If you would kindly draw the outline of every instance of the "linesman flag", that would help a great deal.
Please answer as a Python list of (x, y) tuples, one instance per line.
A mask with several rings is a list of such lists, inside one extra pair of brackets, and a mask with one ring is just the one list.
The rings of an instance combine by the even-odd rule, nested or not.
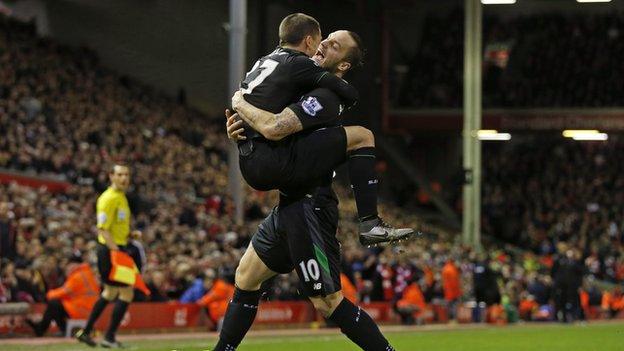
[(113, 281), (132, 286), (140, 290), (147, 295), (151, 294), (150, 290), (147, 287), (134, 261), (127, 253), (120, 251), (111, 251), (111, 258), (112, 268), (109, 274), (109, 279)]

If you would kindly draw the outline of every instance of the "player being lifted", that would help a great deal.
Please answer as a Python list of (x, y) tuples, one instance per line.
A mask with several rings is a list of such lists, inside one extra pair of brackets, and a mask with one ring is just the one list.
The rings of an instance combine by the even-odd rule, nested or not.
[[(296, 148), (287, 136), (298, 131), (319, 129), (323, 124), (314, 121), (316, 116), (324, 107), (318, 97), (310, 96), (298, 107), (308, 115), (305, 124), (297, 119), (293, 110), (288, 106), (316, 87), (326, 88), (337, 94), (345, 103), (339, 107), (341, 113), (344, 105), (350, 106), (357, 95), (352, 87), (341, 78), (320, 67), (320, 63), (336, 57), (336, 53), (341, 50), (341, 42), (330, 36), (320, 45), (321, 31), (318, 23), (313, 17), (298, 13), (287, 16), (280, 24), (280, 45), (274, 52), (258, 60), (241, 85), (242, 98), (234, 99), (235, 108), (245, 122), (245, 140), (239, 142), (240, 166), (244, 178), (254, 189), (265, 190), (279, 189), (284, 196), (295, 196), (293, 189), (318, 184), (319, 180), (342, 163), (347, 162), (360, 222), (360, 242), (366, 246), (403, 240), (415, 232), (411, 229), (396, 229), (379, 218), (377, 211), (377, 181), (375, 169), (375, 148), (374, 137), (371, 131), (359, 126), (340, 127), (338, 131), (324, 133), (324, 138), (316, 136), (313, 144), (302, 143)], [(356, 34), (341, 30), (334, 35), (344, 32), (352, 36), (352, 40), (362, 42)], [(349, 69), (351, 63), (342, 62), (343, 68)], [(354, 50), (348, 50), (346, 56), (355, 54)], [(315, 56), (316, 62), (309, 58)]]
[[(319, 183), (289, 189), (289, 194), (280, 193), (280, 201), (258, 228), (237, 269), (235, 278), (236, 284), (234, 296), (229, 304), (215, 351), (232, 351), (236, 349), (251, 326), (255, 317), (259, 301), (262, 283), (276, 274), (288, 273), (295, 269), (299, 277), (301, 293), (309, 298), (319, 313), (337, 325), (346, 336), (365, 351), (394, 351), (369, 314), (343, 297), (340, 279), (340, 245), (336, 237), (338, 222), (338, 200), (331, 187), (333, 171), (328, 171)], [(332, 138), (333, 143), (324, 143), (315, 156), (310, 154), (311, 149), (305, 149), (306, 145), (313, 145), (327, 138), (327, 134), (315, 132), (309, 133), (301, 132), (292, 134), (291, 138), (294, 151), (308, 153), (310, 157), (322, 157), (332, 148), (344, 147), (345, 139), (339, 119), (340, 99), (328, 89), (315, 89), (297, 103), (291, 105), (301, 123), (314, 127), (324, 127), (343, 137)], [(356, 43), (356, 34), (345, 31), (331, 33), (330, 37), (344, 48), (328, 55), (334, 59), (323, 62), (323, 66), (340, 77), (351, 65), (342, 65), (338, 68), (341, 62), (355, 63), (358, 57), (347, 57), (346, 53), (351, 50), (361, 53), (360, 44)], [(229, 139), (238, 140), (244, 131), (241, 127), (242, 121), (236, 122), (237, 115), (231, 116), (228, 111), (227, 131)], [(324, 106), (312, 119), (303, 111), (305, 102), (314, 97)]]

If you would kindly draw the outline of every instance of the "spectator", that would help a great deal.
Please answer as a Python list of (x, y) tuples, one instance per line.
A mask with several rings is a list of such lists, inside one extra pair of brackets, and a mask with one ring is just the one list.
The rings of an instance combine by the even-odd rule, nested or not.
[(207, 292), (199, 301), (198, 304), (206, 308), (210, 319), (213, 323), (215, 330), (219, 330), (229, 302), (233, 296), (234, 292), (234, 286), (222, 279), (218, 279), (214, 270), (209, 270), (205, 272), (204, 283), (204, 287)]
[[(182, 295), (179, 301), (182, 303), (194, 303), (201, 299), (206, 293), (206, 285), (210, 286), (210, 283), (206, 283), (206, 277), (211, 274), (214, 274), (214, 271), (210, 270), (199, 275), (196, 279), (194, 279), (191, 285)], [(207, 280), (211, 281), (215, 278), (210, 278)]]
[(552, 270), (552, 274), (554, 283), (554, 296), (556, 308), (556, 312), (558, 320), (565, 323), (574, 321), (579, 319), (581, 311), (579, 292), (584, 274), (584, 270), (582, 265), (578, 260), (573, 249), (568, 249), (556, 260)]
[(423, 321), (422, 318), (426, 309), (426, 303), (418, 282), (416, 280), (412, 280), (407, 287), (401, 294), (395, 305), (395, 309), (401, 318), (401, 323), (405, 325), (411, 325), (417, 323), (421, 325)]
[(67, 319), (86, 319), (97, 299), (99, 291), (99, 286), (95, 275), (88, 264), (82, 262), (81, 256), (73, 256), (66, 267), (67, 273), (67, 279), (63, 286), (47, 292), (47, 307), (40, 322), (27, 321), (32, 328), (36, 336), (43, 336), (49, 327), (52, 320), (55, 321), (62, 333), (65, 333)]
[(615, 318), (619, 312), (624, 311), (624, 295), (622, 292), (620, 287), (614, 287), (612, 290), (604, 293), (602, 298), (601, 307), (604, 313), (606, 313), (609, 318)]
[(474, 292), (476, 301), (480, 303), (483, 302), (488, 306), (494, 305), (500, 303), (500, 293), (495, 273), (491, 268), (489, 259), (486, 257), (480, 260), (474, 265), (473, 276)]
[(462, 295), (460, 277), (460, 272), (451, 258), (448, 258), (442, 270), (442, 284), (444, 292), (444, 297), (448, 307), (450, 320), (456, 320), (456, 306)]
[(9, 204), (5, 201), (0, 201), (0, 259), (5, 258), (11, 260), (15, 259), (16, 251), (16, 230), (15, 225), (13, 222), (13, 214), (9, 210)]
[(358, 295), (357, 290), (353, 283), (351, 281), (344, 273), (340, 273), (340, 277), (341, 289), (343, 294), (345, 298), (352, 302), (353, 304), (357, 304), (358, 302)]

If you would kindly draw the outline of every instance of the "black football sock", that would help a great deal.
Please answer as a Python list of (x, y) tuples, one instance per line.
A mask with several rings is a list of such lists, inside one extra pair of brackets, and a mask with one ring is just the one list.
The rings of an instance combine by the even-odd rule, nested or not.
[(348, 156), (348, 164), (349, 176), (357, 207), (358, 215), (361, 221), (365, 220), (369, 220), (377, 217), (377, 195), (378, 181), (375, 169), (375, 164), (376, 160), (374, 147), (365, 147), (351, 151)]
[(93, 329), (95, 323), (98, 319), (106, 307), (109, 301), (105, 299), (102, 297), (100, 297), (94, 306), (89, 317), (87, 324), (84, 329), (85, 334), (90, 334)]
[(261, 294), (261, 290), (251, 291), (241, 290), (236, 286), (233, 298), (228, 305), (224, 319), (218, 342), (213, 351), (234, 351), (238, 346), (250, 328), (254, 320), (256, 315)]
[(347, 336), (352, 341), (365, 351), (395, 351), (380, 331), (378, 327), (369, 315), (359, 307), (353, 304), (345, 298), (344, 298), (328, 319), (337, 324), (340, 328), (341, 332)]
[(115, 335), (118, 328), (128, 308), (129, 304), (128, 302), (121, 300), (117, 300), (115, 303), (111, 319), (110, 324), (105, 336), (105, 339), (109, 341), (115, 341)]

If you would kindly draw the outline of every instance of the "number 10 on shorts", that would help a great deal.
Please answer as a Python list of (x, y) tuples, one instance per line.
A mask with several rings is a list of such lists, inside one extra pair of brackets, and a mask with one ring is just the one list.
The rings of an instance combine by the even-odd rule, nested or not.
[(304, 278), (305, 283), (306, 282), (310, 281), (310, 278), (315, 281), (319, 279), (320, 277), (320, 270), (318, 264), (315, 259), (312, 259), (308, 260), (306, 265), (305, 261), (301, 261), (299, 264), (301, 270)]

